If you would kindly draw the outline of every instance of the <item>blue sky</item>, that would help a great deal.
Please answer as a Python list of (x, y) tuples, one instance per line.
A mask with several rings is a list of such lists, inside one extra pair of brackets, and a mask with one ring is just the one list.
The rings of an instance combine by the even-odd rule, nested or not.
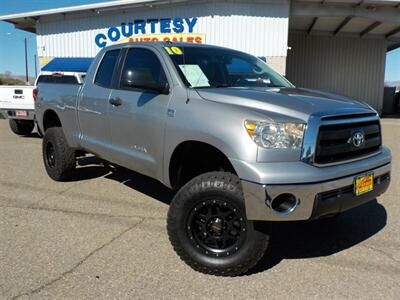
[(399, 49), (392, 51), (387, 54), (386, 65), (386, 69), (385, 80), (388, 81), (400, 81), (400, 47)]
[[(25, 75), (24, 50), (24, 38), (28, 38), (28, 58), (29, 72), (30, 76), (34, 76), (34, 56), (36, 47), (35, 36), (34, 34), (14, 29), (13, 25), (0, 21), (0, 73), (10, 71), (14, 74), (21, 75)], [(22, 0), (1, 0), (0, 15), (12, 14), (13, 13), (68, 6), (100, 2), (105, 2), (108, 0)], [(400, 81), (400, 49), (390, 52), (387, 56), (385, 81)]]
[[(6, 71), (10, 71), (14, 74), (19, 75), (25, 75), (24, 41), (25, 36), (28, 40), (28, 56), (29, 76), (34, 76), (34, 57), (36, 50), (36, 40), (34, 34), (19, 30), (14, 29), (14, 25), (9, 23), (0, 21), (0, 73), (4, 73)], [(14, 13), (61, 7), (101, 2), (105, 2), (108, 0), (26, 0), (0, 0), (0, 15), (5, 15)]]

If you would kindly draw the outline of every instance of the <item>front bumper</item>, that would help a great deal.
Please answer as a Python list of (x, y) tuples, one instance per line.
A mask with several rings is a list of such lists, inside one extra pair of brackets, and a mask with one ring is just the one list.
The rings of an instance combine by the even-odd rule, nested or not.
[[(390, 162), (383, 165), (351, 175), (323, 181), (310, 183), (280, 184), (259, 184), (244, 180), (242, 180), (242, 185), (244, 194), (247, 218), (250, 220), (281, 221), (309, 220), (339, 213), (367, 202), (374, 199), (386, 191), (389, 186), (390, 180), (391, 163)], [(279, 213), (273, 210), (269, 205), (270, 201), (282, 194), (290, 194), (294, 195), (297, 201), (297, 205), (295, 209), (287, 213)], [(353, 186), (355, 177), (367, 173), (374, 173), (374, 190), (362, 195), (356, 196), (353, 192)]]

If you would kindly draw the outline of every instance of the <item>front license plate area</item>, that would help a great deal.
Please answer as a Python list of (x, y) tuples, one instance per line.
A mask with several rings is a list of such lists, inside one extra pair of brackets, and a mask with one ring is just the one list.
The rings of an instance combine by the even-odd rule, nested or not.
[(373, 173), (370, 173), (366, 174), (356, 177), (354, 183), (354, 192), (356, 196), (358, 196), (364, 194), (373, 190), (374, 188), (374, 177)]
[(16, 111), (16, 117), (27, 117), (27, 112), (25, 111)]

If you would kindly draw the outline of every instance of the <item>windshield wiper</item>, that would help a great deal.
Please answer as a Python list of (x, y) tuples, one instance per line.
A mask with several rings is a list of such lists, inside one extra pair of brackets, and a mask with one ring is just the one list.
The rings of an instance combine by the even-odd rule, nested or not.
[(273, 85), (269, 85), (266, 87), (271, 88), (286, 88), (286, 86), (280, 85), (275, 85), (271, 84)]
[(240, 86), (235, 84), (221, 83), (223, 84), (218, 84), (210, 87), (216, 88), (220, 88), (231, 87), (236, 87)]

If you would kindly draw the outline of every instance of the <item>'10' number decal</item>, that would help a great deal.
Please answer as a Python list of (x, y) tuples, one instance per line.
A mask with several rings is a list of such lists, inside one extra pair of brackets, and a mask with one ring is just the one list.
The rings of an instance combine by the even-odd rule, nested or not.
[(168, 54), (171, 55), (182, 55), (183, 53), (181, 49), (177, 47), (164, 47)]

